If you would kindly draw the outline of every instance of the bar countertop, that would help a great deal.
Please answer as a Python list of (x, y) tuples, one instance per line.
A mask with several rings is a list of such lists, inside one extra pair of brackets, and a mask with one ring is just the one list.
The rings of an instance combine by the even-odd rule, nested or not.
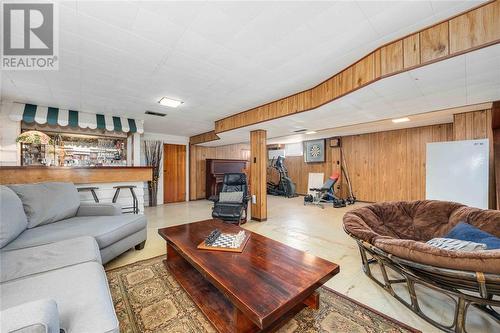
[(152, 180), (152, 167), (146, 166), (107, 166), (85, 167), (59, 167), (37, 166), (2, 166), (0, 169), (0, 184), (13, 184), (32, 183), (50, 181), (59, 181), (72, 182), (76, 184), (104, 183), (119, 182), (129, 182), (148, 181)]

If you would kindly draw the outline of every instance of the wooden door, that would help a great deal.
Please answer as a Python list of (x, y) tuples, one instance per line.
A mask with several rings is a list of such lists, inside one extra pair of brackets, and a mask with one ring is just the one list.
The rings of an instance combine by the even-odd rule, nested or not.
[(164, 203), (180, 202), (185, 201), (186, 193), (186, 145), (164, 144), (163, 166), (164, 198)]

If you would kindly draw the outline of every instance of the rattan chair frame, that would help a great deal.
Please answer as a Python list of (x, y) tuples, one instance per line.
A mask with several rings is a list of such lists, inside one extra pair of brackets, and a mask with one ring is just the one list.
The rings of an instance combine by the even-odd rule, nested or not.
[[(355, 236), (344, 228), (345, 232), (356, 241), (359, 248), (364, 273), (400, 302), (420, 317), (434, 326), (446, 332), (467, 333), (465, 325), (468, 311), (471, 305), (479, 309), (487, 314), (500, 325), (500, 314), (492, 307), (500, 307), (500, 275), (488, 273), (456, 270), (427, 265), (394, 256)], [(416, 285), (424, 286), (449, 297), (454, 302), (454, 321), (449, 325), (436, 321), (425, 314), (420, 307), (415, 288)], [(396, 293), (393, 286), (397, 284), (405, 284), (409, 294), (411, 302), (407, 301)], [(382, 274), (383, 282), (376, 278), (372, 273), (371, 265), (378, 265)], [(390, 279), (387, 268), (391, 269), (402, 277), (401, 279)]]

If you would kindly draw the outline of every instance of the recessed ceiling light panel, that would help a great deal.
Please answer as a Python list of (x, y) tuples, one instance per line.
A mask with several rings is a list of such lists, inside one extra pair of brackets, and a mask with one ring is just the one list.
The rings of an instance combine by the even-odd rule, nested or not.
[(158, 102), (159, 104), (163, 106), (175, 108), (184, 103), (184, 102), (166, 97), (162, 97)]
[(399, 123), (411, 121), (410, 120), (408, 117), (404, 117), (402, 118), (392, 119), (392, 122), (395, 123)]
[(314, 131), (308, 131), (304, 134), (310, 135), (311, 134), (315, 134), (318, 132)]

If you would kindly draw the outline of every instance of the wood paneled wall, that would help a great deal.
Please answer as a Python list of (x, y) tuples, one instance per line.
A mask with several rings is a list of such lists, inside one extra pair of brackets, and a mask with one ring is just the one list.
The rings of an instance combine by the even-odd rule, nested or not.
[(206, 159), (214, 158), (221, 159), (244, 159), (249, 160), (250, 156), (250, 148), (249, 144), (233, 144), (235, 145), (230, 145), (215, 147), (208, 147), (192, 145), (190, 147), (190, 179), (189, 177), (190, 185), (190, 200), (205, 199), (206, 167)]
[(320, 84), (310, 89), (216, 121), (214, 133), (219, 133), (292, 114), (311, 110), (382, 78), (393, 75), (483, 47), (500, 42), (500, 0), (485, 4), (462, 14), (387, 44), (379, 48), (352, 65)]
[[(425, 146), (427, 142), (446, 141), (453, 140), (453, 124), (448, 124), (430, 126), (342, 137), (342, 149), (346, 160), (354, 191), (358, 200), (367, 201), (412, 200), (425, 198)], [(307, 193), (308, 172), (324, 172), (325, 178), (331, 175), (333, 171), (340, 171), (341, 152), (340, 148), (327, 148), (326, 163), (305, 163), (303, 157), (287, 157), (285, 163), (290, 176), (297, 186), (297, 193), (302, 194)], [(336, 189), (337, 193), (345, 197), (347, 193), (347, 185), (343, 176)]]
[[(390, 131), (343, 137), (342, 142), (344, 155), (348, 167), (353, 189), (358, 200), (375, 202), (380, 201), (411, 200), (425, 199), (425, 171), (426, 143), (453, 140), (453, 124), (438, 125), (421, 127)], [(347, 186), (343, 186), (343, 193), (347, 190)]]
[[(496, 203), (493, 145), (493, 132), (491, 128), (491, 109), (471, 112), (456, 114), (453, 123), (349, 136), (342, 137), (342, 148), (347, 164), (355, 196), (360, 200), (372, 202), (398, 200), (416, 200), (425, 198), (425, 169), (426, 143), (431, 142), (490, 138), (490, 207), (495, 207)], [(303, 157), (287, 157), (285, 163), (290, 176), (297, 186), (297, 192), (302, 195), (307, 193), (308, 173), (313, 172), (323, 172), (327, 178), (334, 170), (340, 171), (341, 152), (339, 148), (327, 148), (326, 163), (305, 163)], [(345, 197), (347, 193), (347, 185), (343, 176), (337, 187), (341, 189), (338, 193)]]
[(489, 208), (496, 208), (496, 196), (495, 173), (494, 138), (492, 126), (492, 109), (480, 111), (454, 114), (454, 140), (468, 140), (489, 138), (489, 144), (490, 156), (489, 161)]
[[(334, 171), (338, 171), (340, 174), (340, 160), (341, 156), (340, 152), (340, 148), (326, 148), (326, 162), (322, 163), (304, 163), (304, 156), (290, 156), (285, 158), (285, 165), (292, 180), (296, 185), (296, 190), (298, 194), (306, 195), (308, 191), (308, 173), (324, 173), (325, 179), (331, 175)], [(272, 171), (268, 178), (273, 179), (275, 182), (277, 177), (274, 171)], [(340, 186), (340, 182), (336, 185)]]

